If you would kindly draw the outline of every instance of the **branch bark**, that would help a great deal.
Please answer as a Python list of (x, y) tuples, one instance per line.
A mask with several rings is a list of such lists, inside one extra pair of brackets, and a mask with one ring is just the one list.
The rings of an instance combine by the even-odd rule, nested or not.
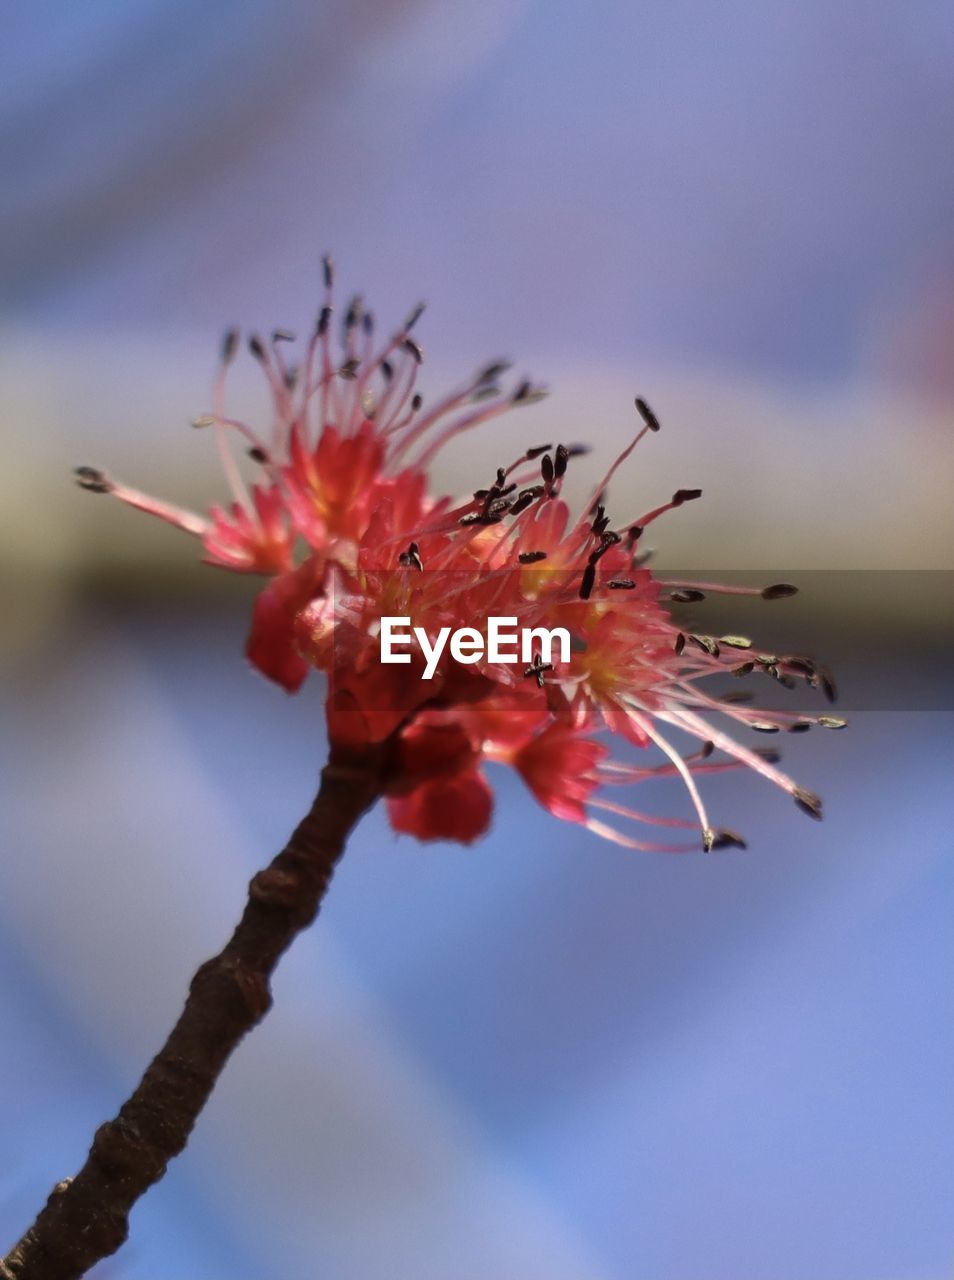
[(33, 1225), (0, 1263), (0, 1280), (77, 1280), (99, 1260), (116, 1252), (128, 1236), (130, 1210), (147, 1189), (164, 1175), (169, 1161), (183, 1150), (194, 1125), (232, 1051), (271, 1008), (270, 977), (286, 948), (314, 919), (349, 834), (360, 816), (379, 798), (388, 748), (386, 744), (356, 751), (333, 748), (312, 807), (275, 860), (252, 879), (244, 914), (225, 948), (195, 973), (183, 1011), (164, 1045), (116, 1117), (99, 1128), (84, 1166), (75, 1177), (58, 1183)]

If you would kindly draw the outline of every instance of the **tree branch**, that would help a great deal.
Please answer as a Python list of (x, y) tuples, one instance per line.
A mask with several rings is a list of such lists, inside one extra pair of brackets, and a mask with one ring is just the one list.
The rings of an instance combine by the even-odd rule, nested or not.
[(252, 879), (244, 914), (225, 948), (195, 973), (183, 1011), (164, 1045), (117, 1116), (98, 1129), (85, 1164), (75, 1177), (58, 1183), (30, 1230), (0, 1263), (0, 1280), (76, 1280), (99, 1260), (114, 1253), (127, 1238), (129, 1211), (146, 1190), (163, 1176), (169, 1161), (184, 1149), (194, 1124), (233, 1050), (272, 1005), (269, 981), (280, 957), (297, 935), (313, 921), (352, 827), (379, 796), (388, 748), (386, 744), (354, 751), (333, 748), (313, 806), (276, 859)]

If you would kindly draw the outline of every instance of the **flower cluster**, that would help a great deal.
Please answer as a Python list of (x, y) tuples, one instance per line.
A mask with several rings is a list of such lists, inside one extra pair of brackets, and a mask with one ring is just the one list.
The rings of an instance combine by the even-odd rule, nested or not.
[[(472, 841), (489, 826), (493, 798), (482, 768), (489, 761), (511, 766), (550, 813), (631, 848), (659, 850), (745, 846), (736, 832), (712, 825), (695, 779), (700, 775), (746, 765), (788, 792), (803, 810), (820, 818), (821, 801), (777, 768), (778, 752), (746, 746), (712, 721), (713, 714), (762, 733), (844, 725), (836, 718), (756, 709), (706, 691), (712, 676), (761, 672), (788, 686), (800, 679), (834, 697), (830, 676), (806, 656), (759, 653), (745, 636), (710, 636), (684, 630), (673, 618), (671, 605), (697, 602), (710, 590), (782, 598), (796, 589), (782, 582), (762, 589), (664, 581), (648, 570), (640, 545), (646, 528), (666, 512), (700, 496), (699, 489), (679, 489), (668, 501), (630, 519), (612, 521), (606, 504), (609, 482), (642, 438), (660, 427), (651, 407), (638, 397), (639, 430), (593, 490), (581, 514), (574, 516), (560, 495), (565, 473), (583, 447), (545, 444), (526, 449), (462, 500), (430, 494), (427, 467), (447, 441), (482, 422), (540, 399), (544, 393), (527, 380), (503, 391), (504, 362), (490, 363), (465, 385), (429, 407), (415, 387), (423, 352), (413, 334), (420, 306), (391, 339), (377, 344), (373, 319), (357, 298), (344, 311), (339, 350), (332, 337), (334, 279), (330, 260), (325, 260), (325, 303), (299, 366), (285, 358), (293, 336), (282, 331), (247, 342), (270, 386), (274, 420), (266, 436), (225, 412), (225, 375), (238, 350), (238, 333), (226, 334), (212, 412), (193, 421), (214, 433), (234, 499), (202, 516), (151, 498), (90, 467), (78, 468), (78, 483), (163, 518), (201, 540), (208, 563), (268, 578), (255, 603), (246, 653), (255, 667), (289, 691), (297, 691), (312, 667), (328, 674), (327, 724), (332, 742), (393, 742), (387, 801), (393, 827), (420, 837)], [(431, 636), (494, 616), (513, 618), (520, 628), (567, 628), (573, 640), (569, 662), (546, 662), (541, 652), (525, 667), (442, 658), (434, 679), (423, 681), (419, 652), (409, 665), (383, 665), (377, 645), (381, 619), (402, 616)], [(617, 801), (618, 787), (661, 776), (681, 777), (695, 810), (695, 819), (657, 818)], [(633, 764), (612, 759), (602, 731), (661, 753), (661, 763)], [(691, 845), (650, 842), (630, 835), (630, 822), (698, 832)], [(699, 748), (685, 756), (669, 738), (671, 728), (695, 738)], [(237, 463), (237, 444), (257, 471), (250, 485)]]

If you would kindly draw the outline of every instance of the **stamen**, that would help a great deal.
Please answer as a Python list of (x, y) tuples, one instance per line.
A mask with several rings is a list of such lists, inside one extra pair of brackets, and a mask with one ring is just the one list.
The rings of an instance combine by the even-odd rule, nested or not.
[(792, 793), (796, 805), (805, 813), (817, 820), (821, 820), (823, 816), (822, 809), (822, 800), (818, 795), (802, 787), (796, 787)]
[(679, 489), (674, 493), (671, 501), (673, 507), (681, 506), (683, 503), (697, 499), (702, 496), (702, 489)]
[(843, 719), (827, 716), (819, 716), (816, 721), (818, 725), (824, 728), (832, 730), (839, 730), (847, 727), (848, 722)]
[(530, 380), (525, 380), (518, 386), (511, 399), (512, 405), (527, 405), (537, 403), (548, 395), (547, 389), (540, 387), (534, 387)]
[(424, 358), (424, 352), (422, 348), (413, 337), (407, 336), (402, 343), (403, 348), (411, 355), (418, 366), (422, 365)]
[(712, 657), (720, 657), (720, 652), (719, 644), (710, 636), (701, 635), (692, 633), (687, 635), (688, 641), (705, 653)]
[(419, 571), (423, 571), (424, 567), (420, 554), (419, 545), (415, 542), (411, 542), (407, 550), (398, 556), (399, 564), (405, 567), (414, 567)]
[(742, 836), (728, 828), (718, 828), (713, 833), (713, 838), (711, 848), (715, 850), (731, 847), (746, 850), (748, 846), (745, 840)]
[(99, 493), (109, 493), (113, 492), (114, 487), (112, 482), (103, 471), (88, 466), (79, 466), (74, 469), (77, 485), (88, 492)]
[[(521, 565), (528, 565), (537, 563), (547, 558), (547, 551), (538, 550), (536, 551), (522, 552), (518, 554), (518, 560)], [(511, 507), (512, 512), (516, 507)]]
[(223, 366), (228, 366), (232, 361), (236, 353), (240, 335), (238, 328), (230, 328), (225, 333), (223, 339), (221, 353), (221, 358)]
[(660, 431), (660, 424), (656, 415), (645, 400), (638, 395), (635, 399), (635, 407), (646, 425), (651, 431), (656, 432)]
[(409, 315), (404, 324), (404, 330), (407, 334), (414, 327), (426, 308), (426, 302), (420, 301), (414, 308)]

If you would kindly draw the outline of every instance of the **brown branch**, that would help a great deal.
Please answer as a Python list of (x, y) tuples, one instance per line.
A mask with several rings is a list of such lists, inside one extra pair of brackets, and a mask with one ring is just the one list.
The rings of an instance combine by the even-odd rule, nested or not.
[(86, 1163), (75, 1177), (57, 1184), (33, 1225), (0, 1264), (1, 1280), (76, 1280), (99, 1260), (114, 1253), (128, 1237), (128, 1213), (141, 1195), (164, 1175), (168, 1162), (180, 1153), (229, 1056), (247, 1032), (263, 1018), (271, 1004), (269, 979), (285, 949), (313, 921), (351, 828), (380, 795), (387, 745), (354, 751), (333, 749), (311, 810), (274, 861), (250, 881), (248, 902), (235, 932), (220, 954), (202, 965), (193, 978), (185, 1006), (171, 1034), (119, 1114), (97, 1130)]

